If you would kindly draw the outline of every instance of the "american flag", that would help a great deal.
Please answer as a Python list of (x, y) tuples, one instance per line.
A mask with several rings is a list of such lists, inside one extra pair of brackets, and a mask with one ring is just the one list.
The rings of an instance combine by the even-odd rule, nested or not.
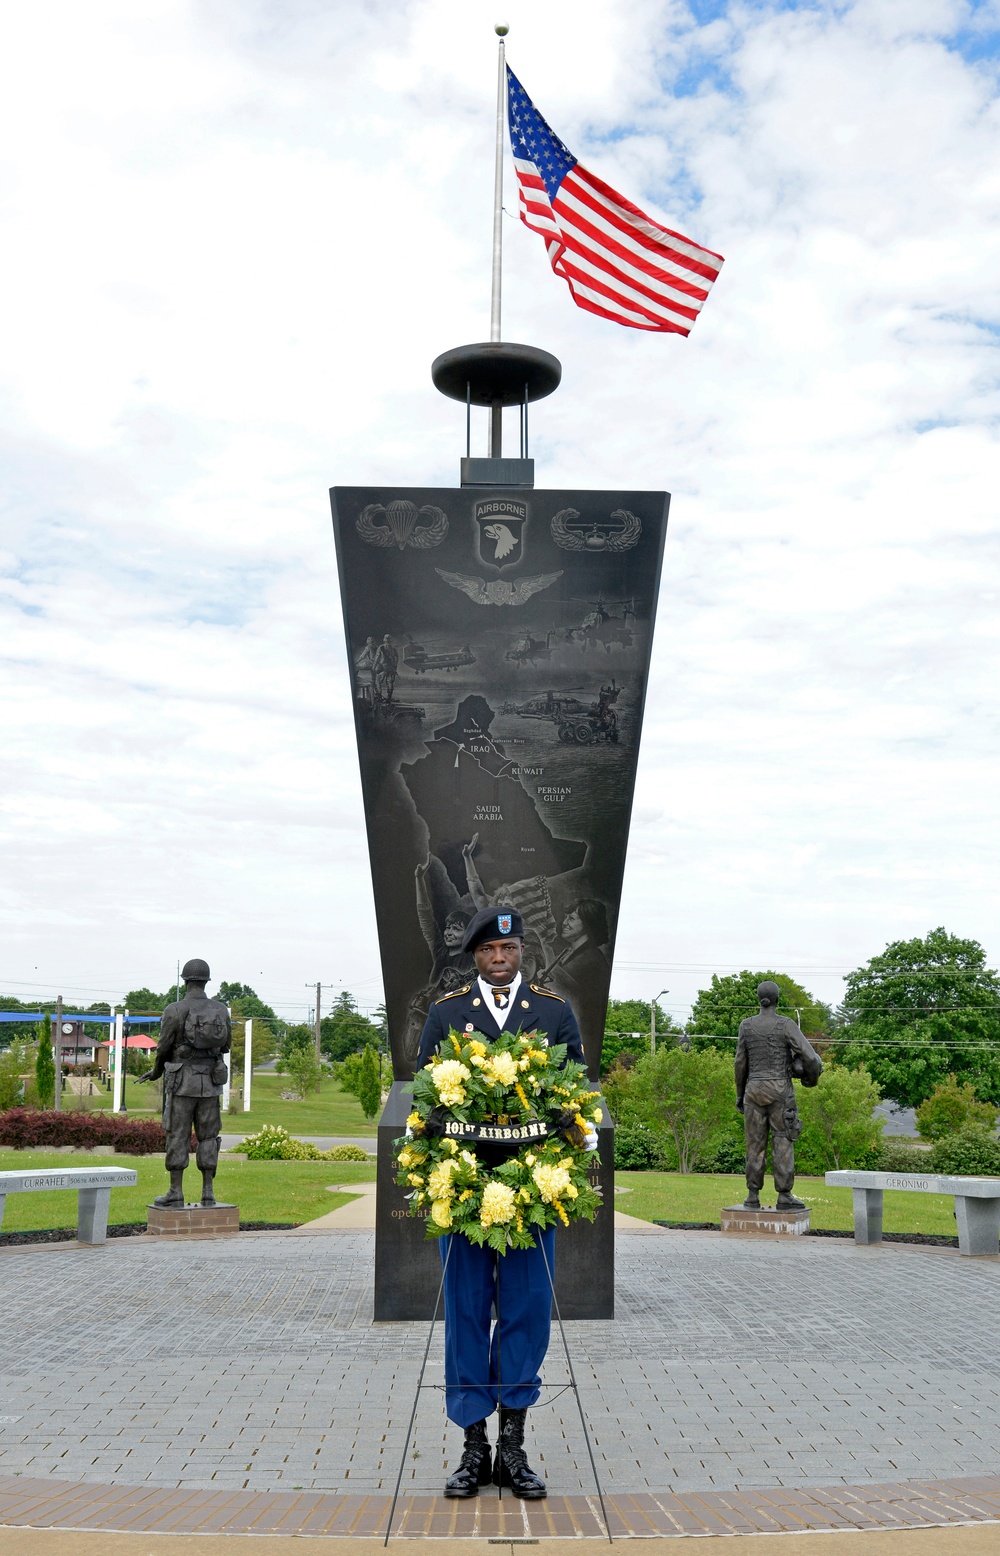
[(520, 220), (544, 238), (553, 270), (566, 281), (577, 305), (628, 327), (688, 335), (722, 266), (723, 257), (658, 224), (582, 166), (541, 116), (508, 66), (508, 109), (511, 143), (520, 192)]

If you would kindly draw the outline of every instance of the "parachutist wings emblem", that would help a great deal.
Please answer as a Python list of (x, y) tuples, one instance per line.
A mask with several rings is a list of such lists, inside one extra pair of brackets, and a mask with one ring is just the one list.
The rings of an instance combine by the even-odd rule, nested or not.
[[(389, 503), (387, 507), (380, 504), (370, 504), (365, 507), (356, 522), (357, 533), (370, 545), (381, 547), (396, 545), (401, 551), (408, 546), (423, 550), (439, 545), (448, 533), (448, 519), (442, 510), (428, 504), (418, 509), (415, 504), (407, 500), (398, 500)], [(418, 520), (427, 520), (422, 526)]]
[(582, 521), (577, 510), (568, 508), (557, 511), (550, 523), (552, 538), (564, 550), (619, 553), (632, 549), (641, 534), (641, 520), (628, 510), (615, 510), (606, 522), (593, 523)]
[(435, 570), (448, 584), (464, 593), (477, 604), (500, 606), (521, 606), (535, 594), (551, 586), (562, 575), (562, 571), (514, 581), (506, 580), (486, 580), (436, 568)]

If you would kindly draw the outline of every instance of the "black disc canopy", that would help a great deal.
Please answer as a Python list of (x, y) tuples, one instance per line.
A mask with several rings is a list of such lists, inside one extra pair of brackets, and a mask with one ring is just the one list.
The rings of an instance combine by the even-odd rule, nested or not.
[(561, 380), (562, 365), (553, 355), (537, 348), (506, 342), (491, 342), (453, 348), (434, 359), (431, 370), (433, 384), (443, 395), (465, 403), (468, 395), (472, 404), (479, 406), (511, 406), (544, 398), (554, 392)]

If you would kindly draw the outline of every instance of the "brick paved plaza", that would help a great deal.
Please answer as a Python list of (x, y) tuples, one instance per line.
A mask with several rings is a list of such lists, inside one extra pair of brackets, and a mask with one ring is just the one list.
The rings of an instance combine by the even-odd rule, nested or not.
[[(953, 1252), (819, 1240), (760, 1241), (694, 1232), (618, 1237), (618, 1318), (567, 1326), (605, 1490), (612, 1494), (852, 1485), (994, 1475), (1000, 1455), (1000, 1260), (964, 1260)], [(7, 1318), (0, 1398), (0, 1474), (131, 1486), (371, 1493), (392, 1489), (427, 1326), (371, 1325), (373, 1234), (359, 1232), (259, 1236), (183, 1245), (119, 1239), (100, 1251), (57, 1246), (6, 1250), (0, 1258), (0, 1295)], [(555, 1496), (593, 1491), (571, 1394), (531, 1412), (532, 1451)], [(403, 1484), (408, 1493), (436, 1493), (461, 1444), (460, 1432), (445, 1427), (440, 1393), (427, 1393)], [(555, 1336), (546, 1375), (556, 1387), (566, 1376)], [(430, 1381), (441, 1382), (441, 1346), (435, 1341)]]

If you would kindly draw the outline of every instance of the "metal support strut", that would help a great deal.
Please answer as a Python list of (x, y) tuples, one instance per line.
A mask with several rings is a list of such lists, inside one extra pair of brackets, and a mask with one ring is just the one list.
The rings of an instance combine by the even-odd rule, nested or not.
[[(556, 1387), (551, 1404), (561, 1392), (572, 1391), (575, 1396), (585, 1443), (599, 1501), (605, 1530), (609, 1543), (613, 1544), (607, 1510), (568, 1345), (555, 1290), (552, 1271), (544, 1244), (539, 1241), (565, 1355), (569, 1382)], [(461, 1234), (453, 1233), (448, 1235), (448, 1246), (417, 1383), (383, 1544), (388, 1545), (421, 1391), (427, 1389), (447, 1392), (448, 1384), (425, 1384), (424, 1378), (453, 1244), (452, 1238)], [(501, 1399), (500, 1308), (500, 1287), (501, 1257), (497, 1264), (496, 1295), (495, 1302), (497, 1327), (497, 1408), (499, 1417)], [(489, 1383), (472, 1385), (465, 1379), (462, 1387), (490, 1387)], [(502, 1486), (498, 1486), (498, 1500), (502, 1500)], [(531, 1385), (519, 1384), (512, 1386), (521, 1387)]]

